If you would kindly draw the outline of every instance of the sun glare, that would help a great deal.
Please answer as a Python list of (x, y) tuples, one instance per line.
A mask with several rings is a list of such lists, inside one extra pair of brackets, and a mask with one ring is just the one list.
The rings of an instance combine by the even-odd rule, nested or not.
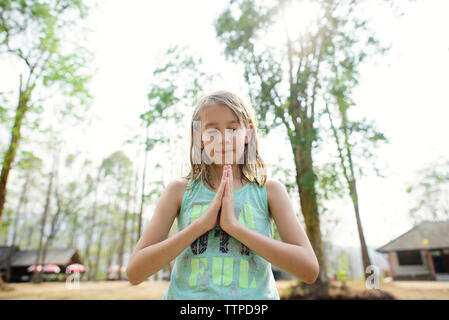
[(296, 0), (291, 3), (280, 10), (278, 18), (273, 28), (264, 35), (264, 42), (268, 45), (274, 47), (284, 46), (287, 37), (287, 33), (290, 40), (294, 42), (304, 37), (305, 34), (316, 31), (317, 23), (320, 12), (320, 6), (317, 1), (305, 0)]
[(315, 25), (318, 18), (320, 8), (319, 4), (315, 1), (309, 1), (305, 0), (295, 2), (290, 6), (283, 9), (281, 19), (281, 25), (283, 23), (284, 33), (286, 29), (291, 40), (295, 40), (300, 37), (306, 32), (310, 32)]

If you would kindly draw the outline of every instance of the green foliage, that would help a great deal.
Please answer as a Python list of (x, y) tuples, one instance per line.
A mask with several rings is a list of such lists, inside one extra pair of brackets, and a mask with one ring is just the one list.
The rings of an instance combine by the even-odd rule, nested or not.
[(418, 224), (425, 220), (440, 221), (449, 220), (449, 160), (442, 159), (427, 165), (418, 171), (417, 178), (417, 182), (408, 185), (405, 191), (415, 199), (415, 204), (410, 210), (410, 216), (415, 224)]
[(342, 251), (341, 251), (338, 256), (338, 261), (339, 269), (337, 272), (337, 277), (338, 281), (345, 282), (348, 280), (348, 257), (346, 252)]
[(7, 106), (9, 102), (6, 94), (5, 93), (5, 92), (0, 91), (0, 123), (6, 123), (11, 121), (10, 118), (9, 112), (10, 112), (9, 108), (5, 107)]
[(4, 214), (1, 221), (0, 234), (1, 235), (9, 230), (9, 226), (13, 223), (13, 210), (9, 208), (6, 208)]
[(42, 168), (43, 163), (42, 159), (36, 156), (31, 152), (27, 151), (21, 151), (18, 156), (18, 158), (15, 163), (15, 166), (21, 171), (26, 172), (30, 170), (36, 170), (40, 172)]
[[(265, 32), (273, 24), (279, 9), (278, 5), (268, 6), (256, 1), (243, 0), (241, 1), (230, 1), (230, 6), (223, 11), (214, 23), (218, 39), (225, 44), (225, 56), (236, 62), (243, 62), (244, 66), (244, 75), (245, 79), (250, 85), (254, 83), (256, 86), (250, 86), (249, 94), (251, 99), (257, 110), (256, 114), (258, 119), (260, 131), (266, 134), (272, 129), (281, 124), (279, 113), (281, 109), (282, 101), (278, 101), (278, 93), (276, 90), (282, 79), (282, 65), (276, 54), (272, 53), (272, 48), (265, 46), (264, 52), (255, 52), (255, 45), (260, 42)], [(269, 112), (272, 112), (275, 116), (274, 118), (270, 117)]]
[(104, 177), (112, 176), (115, 179), (117, 183), (124, 183), (130, 179), (132, 175), (132, 162), (126, 154), (122, 151), (113, 152), (109, 157), (105, 158), (102, 165), (104, 170), (103, 169)]
[(344, 196), (346, 188), (342, 180), (342, 176), (341, 171), (338, 164), (333, 162), (329, 162), (320, 166), (316, 166), (314, 171), (316, 172), (318, 178), (317, 182), (319, 193), (320, 199), (325, 200), (330, 200), (335, 197), (340, 198)]
[(211, 81), (211, 76), (201, 71), (201, 58), (194, 58), (194, 54), (189, 52), (187, 48), (183, 48), (176, 46), (172, 46), (167, 49), (163, 56), (163, 61), (159, 61), (159, 65), (153, 72), (153, 78), (151, 82), (151, 88), (148, 94), (148, 107), (147, 111), (141, 114), (140, 118), (148, 126), (156, 124), (154, 123), (162, 124), (160, 120), (169, 120), (180, 121), (186, 113), (187, 109), (184, 106), (192, 106), (194, 102), (198, 99), (198, 96), (203, 89), (203, 84)]
[(27, 103), (27, 110), (38, 113), (42, 112), (42, 105), (37, 101), (32, 101), (32, 96), (36, 94), (36, 88), (40, 93), (47, 92), (51, 89), (56, 90), (67, 100), (61, 105), (65, 107), (59, 110), (62, 116), (69, 115), (79, 119), (81, 112), (77, 108), (81, 106), (85, 107), (89, 104), (91, 97), (87, 89), (87, 84), (91, 77), (90, 72), (86, 68), (88, 61), (92, 60), (92, 55), (78, 43), (72, 48), (67, 36), (74, 32), (73, 26), (86, 17), (89, 8), (86, 1), (75, 0), (53, 1), (23, 0), (19, 1), (0, 1), (0, 54), (7, 54), (17, 58), (26, 65), (28, 72), (24, 77), (22, 87), (23, 101)]
[[(382, 47), (371, 31), (367, 22), (357, 15), (358, 6), (367, 1), (311, 1), (319, 7), (320, 20), (315, 26), (301, 31), (301, 37), (292, 37), (287, 34), (276, 34), (277, 37), (285, 36), (285, 47), (274, 47), (264, 41), (282, 20), (282, 12), (294, 5), (302, 5), (301, 1), (272, 1), (266, 2), (246, 0), (232, 0), (214, 22), (217, 37), (225, 46), (225, 55), (235, 61), (243, 64), (244, 76), (250, 87), (250, 96), (255, 107), (262, 132), (266, 133), (282, 123), (285, 127), (292, 147), (298, 148), (301, 152), (310, 148), (316, 148), (325, 140), (321, 137), (327, 134), (316, 120), (323, 112), (322, 103), (318, 103), (319, 99), (332, 97), (332, 102), (340, 108), (340, 112), (346, 111), (352, 104), (352, 89), (358, 84), (359, 66), (376, 52), (384, 53), (388, 48)], [(332, 163), (320, 170), (321, 178), (310, 169), (300, 175), (300, 183), (307, 188), (313, 188), (318, 179), (320, 186), (326, 188), (323, 193), (327, 199), (330, 192), (340, 190), (339, 186), (330, 187), (332, 183), (338, 183), (337, 175), (342, 171), (336, 171)], [(371, 125), (361, 122), (346, 122), (348, 134), (357, 133), (366, 146), (362, 151), (361, 157), (371, 157), (371, 147), (366, 142), (378, 143), (386, 140), (385, 136)], [(302, 162), (308, 161), (306, 153), (297, 153)], [(331, 117), (339, 117), (338, 112)]]

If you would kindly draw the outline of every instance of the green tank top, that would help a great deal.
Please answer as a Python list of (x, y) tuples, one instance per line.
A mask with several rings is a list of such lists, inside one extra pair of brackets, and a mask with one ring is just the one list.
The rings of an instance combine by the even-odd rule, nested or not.
[[(240, 299), (264, 300), (268, 299), (279, 300), (279, 296), (270, 263), (252, 251), (243, 244), (226, 233), (219, 225), (198, 238), (180, 254), (176, 257), (169, 286), (162, 299), (167, 300), (171, 299), (182, 300), (212, 299), (217, 300)], [(248, 182), (241, 188), (234, 191), (234, 197), (235, 211), (238, 221), (247, 227), (271, 238), (273, 237), (273, 228), (269, 216), (267, 199), (266, 186), (260, 187), (255, 183)], [(185, 189), (178, 219), (178, 230), (182, 230), (201, 215), (207, 208), (215, 196), (215, 192), (211, 191), (200, 180), (191, 190)]]

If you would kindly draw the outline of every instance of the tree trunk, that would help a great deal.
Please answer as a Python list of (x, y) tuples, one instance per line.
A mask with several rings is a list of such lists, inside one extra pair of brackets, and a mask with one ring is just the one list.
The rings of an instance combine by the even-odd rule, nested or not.
[(19, 95), (19, 99), (17, 107), (16, 112), (14, 123), (11, 133), (11, 138), (10, 143), (8, 149), (4, 155), (0, 179), (0, 222), (2, 217), (2, 216), (6, 199), (7, 188), (7, 184), (9, 173), (15, 158), (21, 137), (21, 130), (22, 124), (25, 114), (28, 110), (28, 105), (30, 98), (31, 90), (28, 88), (22, 91), (22, 76), (20, 76)]
[(137, 211), (133, 211), (131, 215), (131, 222), (129, 240), (129, 252), (131, 252), (132, 253), (136, 244), (134, 237), (134, 236), (136, 233), (136, 223)]
[[(108, 253), (107, 263), (106, 268), (108, 269), (111, 265), (112, 267), (113, 259), (113, 258), (116, 252), (118, 244), (118, 241), (115, 237), (110, 247), (110, 249)], [(118, 274), (122, 273), (121, 272), (120, 268), (118, 271)], [(105, 271), (107, 271), (106, 273), (108, 276), (108, 270)], [(106, 275), (106, 279), (107, 281), (107, 277)]]
[(130, 244), (129, 252), (132, 253), (134, 249), (134, 245), (138, 243), (134, 241), (134, 237), (136, 233), (136, 228), (135, 226), (136, 222), (137, 208), (139, 204), (138, 197), (138, 174), (139, 170), (136, 170), (136, 172), (134, 184), (134, 191), (135, 195), (134, 200), (134, 209), (131, 216), (130, 238), (130, 241), (129, 246)]
[[(18, 230), (18, 226), (20, 218), (21, 218), (20, 214), (22, 210), (22, 206), (25, 201), (25, 197), (30, 177), (30, 170), (27, 170), (25, 181), (23, 185), (21, 194), (16, 211), (12, 233), (12, 237), (10, 245), (15, 246)], [(9, 255), (7, 264), (6, 281), (10, 283), (11, 271), (11, 267), (12, 257), (13, 256)]]
[[(89, 266), (89, 270), (92, 266), (90, 259), (90, 255), (89, 252), (92, 244), (93, 232), (95, 225), (97, 210), (98, 192), (99, 184), (101, 176), (102, 169), (102, 165), (101, 165), (98, 171), (95, 188), (95, 197), (93, 206), (90, 226), (90, 230), (88, 230), (87, 235), (86, 245), (85, 252), (85, 258), (84, 265)], [(91, 274), (93, 273), (88, 272), (88, 280), (91, 280)]]
[[(37, 251), (37, 253), (35, 265), (38, 266), (41, 262), (41, 250), (42, 250), (45, 231), (46, 220), (50, 209), (51, 193), (52, 193), (54, 173), (55, 173), (56, 159), (54, 162), (53, 168), (49, 175), (49, 184), (47, 193), (46, 202), (41, 222), (41, 228), (39, 244)], [(34, 283), (40, 283), (42, 280), (42, 272), (38, 270), (36, 266), (33, 278)], [(45, 256), (42, 260), (42, 268), (45, 262)], [(44, 249), (44, 254), (46, 254), (46, 249)]]
[(355, 177), (354, 168), (352, 160), (352, 156), (351, 147), (349, 143), (348, 122), (346, 109), (344, 107), (340, 107), (340, 112), (342, 120), (344, 135), (345, 139), (344, 140), (349, 166), (351, 176), (348, 182), (349, 186), (350, 194), (353, 204), (355, 212), (359, 238), (361, 244), (361, 248), (362, 258), (364, 268), (363, 273), (366, 280), (366, 271), (368, 267), (371, 263), (364, 235), (360, 217), (358, 196)]
[(141, 236), (142, 222), (143, 209), (145, 197), (145, 180), (147, 164), (148, 147), (149, 139), (148, 133), (149, 131), (149, 125), (147, 124), (145, 147), (144, 165), (142, 179), (142, 185), (141, 204), (139, 214), (138, 230), (136, 239), (136, 243), (137, 243)]
[[(127, 224), (129, 209), (130, 202), (131, 184), (131, 177), (129, 180), (127, 195), (127, 201), (124, 218), (123, 224), (123, 228), (120, 241), (118, 254), (119, 256), (119, 261), (118, 266), (119, 264), (119, 270), (121, 270), (121, 269), (123, 262), (123, 258), (126, 239), (127, 231)], [(119, 273), (118, 279), (121, 280), (122, 279), (122, 275), (120, 271), (119, 272)]]
[[(299, 189), (301, 209), (304, 219), (306, 227), (306, 232), (316, 255), (320, 268), (319, 274), (317, 280), (311, 285), (302, 282), (302, 287), (306, 297), (311, 298), (328, 297), (329, 285), (329, 279), (327, 275), (327, 270), (326, 259), (322, 241), (322, 237), (321, 233), (316, 190), (315, 185), (317, 179), (313, 169), (312, 148), (311, 140), (299, 144), (292, 144), (296, 170), (296, 181)], [(301, 132), (310, 131), (304, 135), (305, 139), (311, 139), (312, 137), (312, 131), (311, 123), (307, 124), (304, 120), (300, 125), (302, 128)]]
[(363, 273), (366, 281), (366, 271), (369, 265), (371, 265), (371, 261), (369, 255), (368, 249), (366, 243), (361, 222), (359, 210), (358, 198), (356, 184), (355, 180), (352, 180), (350, 190), (351, 188), (351, 196), (353, 199), (353, 204), (355, 212), (358, 232), (359, 236), (359, 240), (361, 245), (361, 251), (363, 264), (364, 268)]
[(101, 253), (103, 236), (104, 236), (107, 225), (103, 225), (98, 238), (97, 249), (95, 264), (93, 269), (89, 269), (89, 275), (88, 279), (91, 280), (96, 280), (97, 278), (98, 267), (100, 262)]
[[(7, 261), (6, 282), (10, 282), (11, 278), (11, 271), (12, 257), (15, 251), (14, 246), (15, 245), (13, 245), (11, 250), (9, 251)], [(1, 283), (0, 286), (1, 288)]]
[(70, 238), (69, 242), (68, 247), (71, 248), (75, 246), (77, 234), (78, 226), (77, 227), (78, 221), (78, 215), (75, 214), (73, 220), (72, 230), (70, 234)]
[(358, 196), (353, 163), (352, 158), (351, 147), (349, 143), (348, 120), (346, 110), (342, 107), (340, 107), (340, 115), (342, 124), (344, 139), (344, 144), (346, 152), (346, 158), (348, 163), (348, 167), (346, 166), (344, 153), (340, 142), (339, 135), (333, 121), (331, 113), (326, 102), (326, 111), (328, 115), (332, 131), (335, 139), (344, 176), (348, 185), (349, 193), (354, 209), (361, 248), (362, 260), (364, 270), (363, 271), (364, 277), (366, 280), (366, 271), (371, 262), (363, 231), (360, 217)]
[[(11, 133), (11, 138), (9, 146), (4, 156), (0, 178), (0, 223), (1, 221), (3, 212), (6, 200), (7, 188), (7, 184), (10, 171), (15, 158), (21, 137), (21, 129), (24, 117), (28, 109), (28, 104), (30, 99), (32, 88), (29, 88), (26, 86), (25, 90), (22, 90), (22, 75), (20, 75), (19, 90), (19, 99), (17, 107), (16, 112), (14, 123)], [(0, 275), (0, 288), (5, 288), (2, 277)]]
[(29, 169), (28, 168), (24, 184), (23, 185), (21, 195), (19, 199), (19, 202), (16, 210), (15, 219), (13, 227), (13, 232), (12, 236), (11, 245), (13, 246), (15, 245), (17, 236), (18, 228), (22, 206), (25, 201), (27, 191), (30, 178), (31, 170)]
[(35, 230), (36, 229), (32, 227), (34, 226), (29, 226), (28, 229), (28, 234), (27, 241), (25, 247), (26, 248), (32, 249), (32, 237), (34, 233)]

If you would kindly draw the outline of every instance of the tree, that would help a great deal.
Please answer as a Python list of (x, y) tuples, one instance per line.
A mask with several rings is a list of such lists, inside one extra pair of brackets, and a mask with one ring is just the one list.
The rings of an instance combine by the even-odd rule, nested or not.
[[(358, 84), (358, 80), (359, 74), (356, 66), (362, 63), (366, 56), (365, 52), (352, 51), (341, 61), (334, 61), (332, 68), (332, 74), (333, 78), (329, 83), (328, 94), (325, 98), (325, 112), (328, 116), (331, 129), (335, 142), (342, 172), (347, 185), (348, 193), (353, 204), (361, 248), (361, 252), (364, 274), (366, 279), (366, 271), (371, 262), (363, 231), (360, 215), (360, 207), (356, 181), (355, 162), (353, 155), (355, 150), (362, 150), (363, 155), (358, 159), (370, 160), (373, 156), (371, 151), (372, 147), (377, 147), (380, 142), (386, 142), (387, 140), (383, 134), (375, 129), (373, 124), (368, 124), (365, 118), (359, 121), (350, 121), (348, 114), (349, 109), (355, 105), (351, 97), (353, 88)], [(332, 114), (329, 104), (334, 105), (336, 110)], [(339, 120), (340, 124), (338, 128), (334, 123)], [(374, 166), (375, 171), (379, 174), (378, 167)], [(387, 50), (385, 48), (379, 50), (383, 53)], [(359, 169), (360, 175), (362, 174), (361, 168)]]
[[(42, 252), (45, 235), (46, 224), (48, 215), (49, 215), (51, 199), (51, 195), (53, 191), (53, 186), (57, 168), (59, 155), (59, 151), (54, 155), (53, 166), (49, 174), (49, 180), (47, 192), (45, 205), (41, 220), (40, 230), (40, 234), (39, 243), (36, 256), (35, 265), (37, 266), (41, 264), (44, 265), (45, 263), (45, 254), (46, 250), (44, 248), (44, 255)], [(42, 270), (38, 270), (38, 268), (35, 268), (33, 279), (33, 282), (40, 283), (41, 281)]]
[(93, 238), (93, 231), (95, 227), (97, 217), (98, 203), (98, 196), (100, 185), (101, 180), (102, 182), (102, 174), (104, 167), (104, 158), (101, 164), (98, 169), (97, 174), (95, 181), (90, 181), (93, 179), (88, 176), (88, 184), (91, 185), (94, 190), (94, 203), (92, 204), (91, 213), (87, 218), (86, 225), (91, 232), (87, 232), (87, 236), (86, 243), (84, 259), (85, 259), (84, 263), (88, 268), (87, 276), (88, 280), (92, 280), (93, 273), (91, 272), (93, 264), (93, 262), (90, 255), (90, 251), (92, 246)]
[(11, 245), (14, 245), (20, 241), (17, 241), (19, 229), (19, 223), (22, 218), (21, 215), (24, 206), (28, 201), (28, 195), (29, 189), (32, 184), (32, 176), (35, 171), (39, 170), (42, 166), (42, 159), (36, 157), (33, 153), (29, 152), (22, 152), (20, 159), (17, 164), (17, 166), (20, 170), (24, 172), (25, 178), (19, 200), (16, 208), (12, 233)]
[[(216, 36), (225, 46), (225, 56), (243, 65), (243, 74), (249, 86), (249, 95), (256, 108), (261, 129), (267, 133), (272, 129), (281, 125), (285, 128), (292, 150), (296, 172), (296, 182), (300, 198), (300, 203), (307, 233), (320, 265), (320, 273), (316, 282), (311, 286), (303, 285), (304, 292), (313, 296), (328, 296), (329, 281), (326, 271), (326, 261), (323, 248), (317, 190), (318, 179), (314, 166), (314, 154), (319, 143), (320, 129), (318, 125), (318, 119), (324, 107), (323, 98), (329, 85), (333, 80), (332, 66), (337, 59), (344, 59), (354, 50), (368, 50), (377, 44), (366, 25), (366, 21), (357, 16), (356, 8), (365, 2), (361, 0), (347, 1), (325, 0), (327, 1), (282, 0), (267, 2), (248, 0), (230, 0), (229, 4), (215, 21)], [(290, 12), (296, 13), (307, 12), (301, 19), (312, 19), (308, 25), (292, 27), (297, 17), (287, 18)], [(273, 30), (278, 30), (272, 37), (268, 37)], [(277, 40), (269, 44), (268, 38)]]
[(410, 210), (410, 216), (412, 219), (415, 226), (426, 220), (441, 221), (445, 221), (449, 220), (449, 160), (445, 159), (441, 159), (427, 165), (418, 171), (417, 177), (419, 182), (411, 184), (407, 187), (407, 193), (411, 195), (415, 200), (415, 204)]
[[(109, 251), (107, 268), (111, 262), (114, 254), (118, 248), (118, 263), (121, 267), (123, 263), (123, 258), (127, 229), (127, 224), (129, 208), (130, 194), (130, 188), (133, 175), (132, 162), (122, 151), (116, 151), (104, 160), (104, 171), (105, 177), (111, 177), (113, 183), (116, 187), (116, 193), (114, 209), (114, 215), (117, 219), (117, 221), (122, 223), (122, 228), (118, 225), (113, 224), (113, 229), (118, 230), (122, 232), (114, 232), (114, 246), (110, 247)], [(126, 202), (122, 219), (120, 215), (121, 208), (119, 204), (124, 197)], [(119, 279), (121, 279), (121, 274), (119, 271)], [(119, 237), (115, 236), (118, 233)]]
[(41, 113), (43, 109), (42, 103), (51, 99), (42, 95), (48, 90), (57, 88), (66, 100), (59, 112), (64, 115), (72, 115), (79, 116), (80, 111), (77, 107), (85, 107), (88, 103), (90, 96), (86, 88), (86, 84), (90, 77), (85, 70), (86, 63), (89, 58), (87, 51), (80, 46), (75, 50), (69, 53), (64, 53), (69, 43), (63, 41), (66, 37), (68, 28), (80, 18), (85, 19), (88, 7), (81, 0), (65, 1), (49, 1), (26, 0), (22, 1), (1, 1), (0, 6), (0, 55), (9, 55), (16, 58), (24, 64), (26, 73), (19, 76), (18, 99), (15, 115), (11, 132), (11, 140), (3, 158), (0, 180), (0, 220), (6, 200), (7, 184), (8, 176), (13, 164), (21, 138), (21, 129), (28, 113)]
[[(144, 146), (145, 144), (144, 162), (142, 178), (142, 185), (141, 200), (138, 221), (138, 231), (137, 236), (140, 237), (142, 230), (142, 222), (143, 206), (148, 195), (145, 191), (147, 164), (148, 153), (160, 144), (166, 144), (177, 141), (179, 142), (182, 136), (182, 120), (187, 115), (189, 110), (186, 106), (193, 106), (204, 86), (210, 83), (213, 75), (201, 71), (202, 58), (195, 59), (193, 54), (186, 47), (170, 46), (166, 51), (158, 63), (158, 67), (153, 71), (153, 78), (150, 84), (151, 89), (147, 95), (148, 101), (148, 105), (140, 117), (146, 129)], [(130, 140), (131, 143), (137, 140), (139, 135)], [(171, 133), (177, 132), (176, 136)], [(174, 128), (173, 131), (167, 129)]]

